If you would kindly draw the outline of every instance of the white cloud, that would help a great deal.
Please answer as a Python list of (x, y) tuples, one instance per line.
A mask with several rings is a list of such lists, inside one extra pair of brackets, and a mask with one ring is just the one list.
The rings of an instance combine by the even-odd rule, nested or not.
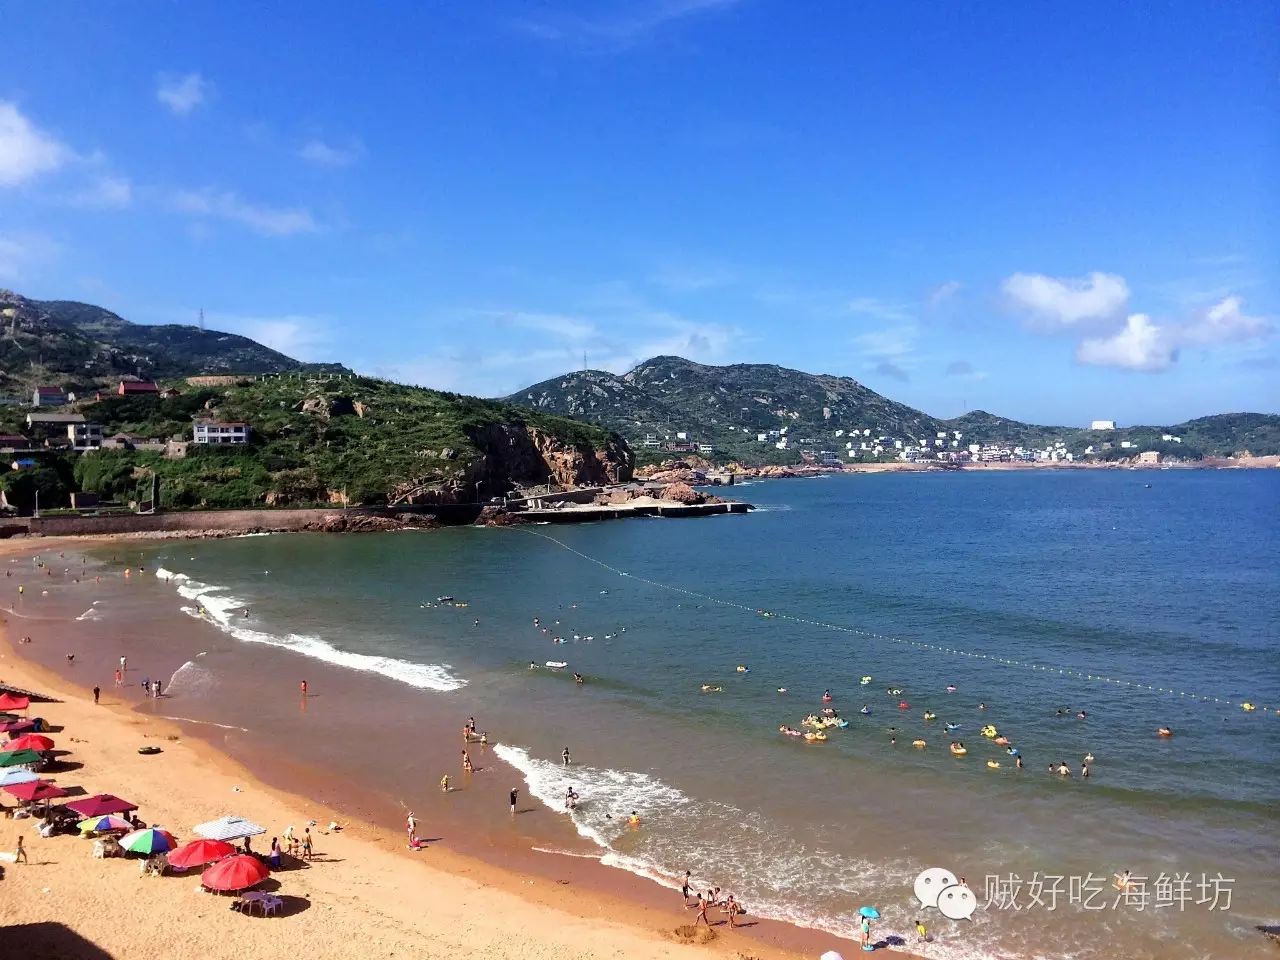
[(332, 359), (329, 354), (334, 340), (332, 324), (327, 318), (313, 315), (289, 314), (278, 316), (261, 316), (207, 313), (205, 321), (208, 329), (240, 334), (293, 358), (306, 361), (324, 361)]
[(642, 41), (667, 25), (699, 15), (727, 9), (736, 5), (741, 0), (629, 0), (620, 4), (613, 4), (611, 12), (591, 16), (555, 15), (518, 21), (515, 26), (527, 34), (548, 42), (557, 42), (597, 49), (622, 49)]
[(919, 332), (917, 327), (909, 324), (860, 333), (853, 338), (854, 345), (860, 351), (874, 358), (903, 358), (913, 352)]
[(928, 305), (931, 307), (936, 307), (951, 298), (962, 289), (962, 285), (959, 281), (951, 280), (941, 284), (930, 293), (928, 299)]
[(133, 189), (129, 178), (117, 176), (103, 176), (85, 188), (68, 196), (65, 201), (73, 206), (102, 209), (122, 209), (131, 205), (133, 197)]
[(518, 327), (522, 329), (546, 334), (573, 343), (585, 341), (598, 336), (598, 330), (594, 324), (577, 317), (561, 314), (518, 311), (508, 311), (491, 314), (499, 325)]
[(205, 102), (212, 86), (197, 72), (191, 72), (182, 76), (160, 75), (157, 79), (156, 95), (158, 100), (166, 106), (176, 115), (185, 116)]
[(1268, 321), (1260, 317), (1247, 315), (1242, 312), (1243, 298), (1229, 295), (1183, 326), (1179, 332), (1179, 339), (1188, 344), (1209, 345), (1249, 340), (1267, 335), (1272, 329)]
[(650, 279), (652, 283), (674, 293), (695, 293), (706, 290), (728, 286), (735, 282), (735, 274), (727, 267), (716, 265), (668, 264), (656, 272)]
[(59, 251), (58, 244), (44, 235), (27, 233), (23, 234), (10, 234), (0, 233), (0, 281), (11, 284), (16, 284), (26, 280), (31, 270), (53, 259)]
[(1077, 346), (1076, 359), (1083, 364), (1115, 367), (1137, 371), (1156, 372), (1166, 370), (1175, 363), (1178, 355), (1177, 347), (1165, 328), (1152, 322), (1146, 314), (1134, 314), (1128, 317), (1124, 327), (1114, 334), (1086, 339)]
[(201, 216), (215, 217), (240, 223), (261, 234), (269, 236), (284, 236), (315, 232), (318, 227), (310, 211), (303, 207), (281, 208), (251, 203), (243, 199), (233, 191), (198, 190), (181, 190), (174, 193), (171, 199), (173, 208), (178, 212)]
[(18, 185), (43, 173), (56, 170), (72, 155), (70, 150), (53, 137), (36, 127), (12, 102), (0, 100), (0, 187)]
[(1041, 274), (1013, 274), (1002, 283), (1002, 291), (1014, 307), (1029, 314), (1034, 324), (1047, 329), (1068, 329), (1089, 321), (1107, 320), (1121, 314), (1128, 303), (1130, 292), (1124, 277), (1094, 271), (1085, 278), (1056, 278)]
[(352, 165), (363, 156), (363, 147), (359, 142), (353, 141), (344, 146), (335, 145), (316, 139), (311, 139), (298, 150), (298, 154), (302, 159), (319, 166), (342, 167)]
[(888, 301), (879, 298), (863, 296), (850, 299), (846, 304), (846, 309), (853, 314), (872, 317), (886, 322), (911, 323), (915, 320), (916, 314), (913, 304)]

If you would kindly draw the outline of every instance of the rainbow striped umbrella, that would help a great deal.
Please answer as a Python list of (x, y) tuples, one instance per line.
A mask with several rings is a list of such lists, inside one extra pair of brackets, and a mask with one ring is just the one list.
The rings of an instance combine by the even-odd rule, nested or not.
[(106, 832), (118, 830), (129, 831), (133, 829), (133, 824), (123, 818), (112, 815), (94, 817), (83, 820), (78, 825), (79, 831), (83, 833), (93, 833)]
[(121, 838), (120, 845), (126, 851), (148, 855), (167, 852), (177, 847), (176, 837), (164, 830), (155, 828), (149, 828), (132, 832)]

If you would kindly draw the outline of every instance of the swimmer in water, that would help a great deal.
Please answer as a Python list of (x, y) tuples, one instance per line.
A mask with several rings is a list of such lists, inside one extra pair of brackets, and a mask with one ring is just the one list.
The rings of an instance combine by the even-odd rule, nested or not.
[(632, 828), (638, 828), (640, 824), (640, 818), (637, 812), (633, 809), (627, 821), (628, 826)]
[(446, 793), (450, 791), (450, 777), (446, 774), (440, 779), (440, 786), (441, 792)]
[(580, 673), (574, 673), (574, 677), (575, 683), (580, 684), (584, 684), (584, 679)]

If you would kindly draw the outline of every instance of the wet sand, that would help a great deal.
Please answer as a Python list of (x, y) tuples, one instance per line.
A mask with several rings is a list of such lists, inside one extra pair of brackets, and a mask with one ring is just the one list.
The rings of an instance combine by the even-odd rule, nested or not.
[[(385, 680), (229, 639), (212, 626), (174, 612), (171, 597), (149, 572), (133, 581), (136, 631), (111, 637), (92, 619), (76, 620), (74, 611), (105, 595), (118, 602), (121, 583), (93, 584), (91, 578), (39, 600), (39, 578), (19, 574), (28, 587), (22, 600), (4, 604), (8, 639), (31, 635), (31, 645), (4, 645), (0, 679), (64, 696), (66, 704), (41, 705), (39, 713), (67, 730), (56, 740), (82, 766), (56, 775), (60, 783), (126, 795), (142, 805), (141, 816), (189, 838), (189, 825), (234, 811), (269, 826), (260, 849), (288, 823), (347, 823), (342, 833), (318, 838), (322, 864), (282, 873), (279, 886), (297, 912), (281, 921), (299, 931), (261, 936), (259, 956), (305, 952), (328, 958), (407, 951), (429, 956), (668, 957), (689, 950), (671, 939), (675, 927), (692, 921), (673, 891), (601, 864), (565, 820), (524, 795), (515, 819), (507, 813), (506, 790), (522, 785), (520, 774), (477, 745), (470, 746), (478, 771), (468, 778), (459, 770), (466, 692), (406, 700), (385, 698)], [(193, 893), (191, 878), (142, 881), (131, 864), (90, 859), (87, 844), (68, 836), (41, 841), (26, 830), (34, 859), (45, 860), (37, 887), (21, 866), (9, 867), (10, 893), (0, 904), (0, 920), (8, 924), (60, 924), (119, 957), (172, 955), (173, 937), (151, 944), (154, 929), (181, 929), (182, 948), (211, 956), (231, 955), (225, 939), (234, 929), (240, 956), (245, 919)], [(730, 955), (777, 958), (857, 948), (846, 941), (769, 920), (736, 931), (720, 928), (709, 950)], [(166, 681), (202, 652), (218, 666), (217, 711), (181, 696), (184, 676), (178, 673), (173, 697), (143, 699), (139, 682), (144, 672)], [(405, 851), (401, 824), (411, 806), (432, 848), (422, 854)], [(66, 947), (66, 931), (53, 926), (23, 931), (24, 943), (59, 944), (67, 956), (92, 956)], [(70, 550), (66, 541), (4, 542), (4, 556)], [(364, 933), (348, 942), (315, 929), (315, 909)], [(117, 690), (110, 679), (121, 652), (129, 657), (128, 685)], [(123, 909), (118, 903), (120, 882), (145, 884)], [(160, 757), (137, 756), (139, 742), (164, 743)], [(96, 683), (103, 688), (102, 706), (94, 708), (87, 690)], [(437, 781), (449, 772), (456, 789), (442, 795)], [(301, 698), (295, 677), (305, 669), (309, 696)]]

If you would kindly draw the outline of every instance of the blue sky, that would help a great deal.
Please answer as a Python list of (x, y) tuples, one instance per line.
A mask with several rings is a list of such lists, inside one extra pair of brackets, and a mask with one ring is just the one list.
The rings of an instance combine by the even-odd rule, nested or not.
[(710, 362), (768, 362), (845, 375), (940, 416), (980, 408), (1038, 422), (1168, 422), (1228, 409), (1280, 412), (1280, 10), (1271, 2), (888, 4), (778, 0), (656, 0), (495, 3), (259, 4), (78, 2), (8, 7), (0, 72), (0, 284), (31, 296), (95, 301), (137, 322), (192, 322), (203, 305), (210, 326), (243, 332), (291, 354), (446, 389), (496, 396), (587, 363), (620, 372), (658, 352)]

